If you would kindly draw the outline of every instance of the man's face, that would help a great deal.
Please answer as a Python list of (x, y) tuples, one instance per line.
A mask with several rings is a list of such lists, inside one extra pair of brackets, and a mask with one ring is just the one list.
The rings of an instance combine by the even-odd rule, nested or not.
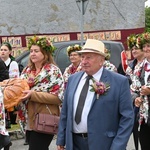
[(82, 53), (81, 58), (81, 63), (83, 72), (84, 70), (88, 75), (92, 75), (96, 73), (103, 65), (105, 59), (104, 56), (103, 56), (99, 54), (93, 53)]

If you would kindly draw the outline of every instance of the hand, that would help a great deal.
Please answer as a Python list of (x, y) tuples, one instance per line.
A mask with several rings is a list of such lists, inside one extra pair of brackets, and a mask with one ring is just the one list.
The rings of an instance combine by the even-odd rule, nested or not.
[(140, 105), (141, 105), (143, 101), (141, 97), (138, 97), (136, 98), (134, 103), (136, 107), (140, 107)]
[(57, 150), (64, 150), (65, 149), (64, 146), (58, 145), (57, 148)]
[(141, 89), (140, 94), (143, 95), (150, 95), (150, 88), (144, 85), (144, 86), (141, 87)]
[(22, 92), (24, 93), (22, 94), (26, 95), (22, 97), (21, 100), (23, 101), (30, 98), (33, 91), (34, 90), (27, 90)]

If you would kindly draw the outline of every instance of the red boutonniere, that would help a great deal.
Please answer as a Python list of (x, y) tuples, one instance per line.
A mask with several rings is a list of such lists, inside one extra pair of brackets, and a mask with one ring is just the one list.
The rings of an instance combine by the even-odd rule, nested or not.
[(93, 80), (93, 84), (89, 86), (93, 87), (89, 90), (96, 93), (97, 99), (99, 99), (99, 96), (102, 95), (106, 94), (106, 93), (110, 87), (111, 86), (107, 83), (100, 82)]

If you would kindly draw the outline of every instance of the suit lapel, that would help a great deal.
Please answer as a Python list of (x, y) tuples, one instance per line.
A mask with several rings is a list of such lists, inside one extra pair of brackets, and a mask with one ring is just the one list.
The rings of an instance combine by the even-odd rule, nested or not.
[[(102, 74), (102, 75), (99, 81), (104, 83), (108, 83), (108, 80), (107, 71), (104, 67)], [(94, 96), (92, 105), (93, 107), (94, 102), (97, 100), (100, 100), (101, 99), (102, 101), (103, 97), (104, 96), (99, 96), (99, 99), (97, 99), (96, 94), (94, 94)], [(92, 108), (92, 107), (91, 106), (91, 108)]]
[[(71, 102), (71, 106), (73, 106), (73, 104), (75, 92), (78, 86), (80, 80), (84, 73), (85, 72), (80, 72), (79, 75), (75, 76), (75, 77), (72, 84), (71, 85), (72, 90), (71, 91), (73, 92), (70, 92), (71, 96), (71, 100), (73, 100)], [(72, 95), (72, 93), (73, 93), (73, 94)]]

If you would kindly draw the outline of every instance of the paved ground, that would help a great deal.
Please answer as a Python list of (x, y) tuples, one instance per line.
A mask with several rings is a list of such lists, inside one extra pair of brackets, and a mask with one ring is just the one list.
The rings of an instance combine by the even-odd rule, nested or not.
[[(10, 148), (10, 150), (28, 150), (28, 146), (26, 145), (27, 146), (23, 145), (24, 143), (24, 139), (20, 137), (17, 139), (17, 140), (12, 138), (12, 142), (13, 144)], [(135, 150), (133, 142), (132, 134), (131, 136), (127, 146), (127, 150)], [(56, 139), (54, 139), (51, 144), (49, 148), (49, 150), (57, 150), (56, 143)]]

